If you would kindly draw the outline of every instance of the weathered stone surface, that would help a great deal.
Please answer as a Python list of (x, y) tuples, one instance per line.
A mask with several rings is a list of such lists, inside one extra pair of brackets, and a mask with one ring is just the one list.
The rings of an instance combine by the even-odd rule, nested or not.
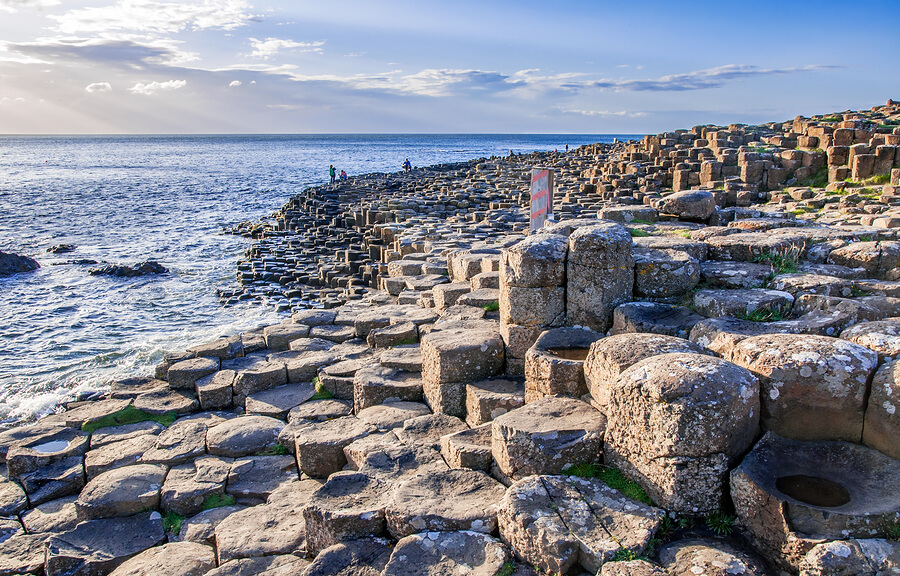
[(466, 422), (469, 426), (474, 427), (489, 422), (499, 416), (524, 405), (524, 382), (517, 379), (496, 378), (472, 383), (466, 385)]
[(68, 410), (59, 416), (65, 421), (66, 426), (77, 429), (81, 429), (83, 425), (93, 423), (105, 417), (118, 412), (127, 407), (129, 403), (128, 399), (122, 399), (111, 398), (103, 400), (84, 403)]
[(394, 484), (414, 476), (433, 474), (448, 470), (448, 466), (443, 460), (439, 451), (432, 446), (422, 445), (408, 445), (401, 443), (390, 443), (386, 441), (380, 445), (368, 450), (361, 459), (358, 466), (360, 472), (389, 484)]
[(309, 561), (292, 554), (280, 554), (259, 557), (245, 558), (232, 560), (220, 565), (219, 568), (207, 572), (207, 576), (295, 576), (302, 573), (309, 564)]
[(693, 576), (700, 574), (711, 576), (766, 576), (770, 574), (764, 563), (755, 554), (740, 549), (733, 545), (718, 539), (708, 539), (690, 538), (673, 542), (661, 548), (659, 554), (660, 564), (673, 576)]
[(707, 319), (697, 323), (691, 331), (689, 340), (720, 355), (726, 355), (739, 342), (748, 337), (763, 334), (793, 333), (793, 330), (785, 328), (783, 323), (774, 322), (760, 323), (728, 317)]
[(306, 382), (295, 384), (290, 384), (255, 393), (247, 397), (245, 404), (246, 413), (284, 419), (291, 409), (309, 400), (315, 393), (315, 388), (311, 383)]
[(700, 264), (700, 280), (707, 286), (713, 288), (735, 288), (739, 289), (760, 288), (766, 284), (772, 272), (771, 266), (757, 263), (736, 261), (708, 261)]
[(545, 331), (525, 355), (525, 401), (530, 402), (549, 395), (564, 395), (579, 398), (587, 392), (584, 376), (583, 366), (588, 350), (593, 343), (604, 335), (587, 329), (559, 328)]
[(668, 195), (659, 199), (654, 207), (661, 213), (670, 214), (684, 219), (705, 221), (714, 213), (716, 206), (714, 195), (710, 191), (694, 190), (685, 190)]
[(33, 440), (38, 437), (51, 436), (62, 429), (64, 424), (59, 422), (51, 422), (45, 418), (36, 424), (20, 426), (0, 432), (0, 463), (5, 463), (8, 451), (11, 446), (20, 442)]
[(428, 446), (440, 450), (440, 438), (445, 435), (467, 429), (467, 425), (459, 419), (445, 414), (430, 414), (412, 418), (405, 421), (402, 427), (394, 429), (396, 436), (407, 445), (417, 445)]
[(59, 498), (78, 493), (85, 485), (85, 478), (82, 457), (78, 456), (73, 456), (47, 465), (19, 476), (18, 479), (28, 496), (30, 505), (35, 506)]
[(206, 498), (214, 494), (223, 494), (231, 465), (230, 460), (212, 456), (203, 456), (184, 464), (171, 468), (166, 475), (160, 498), (160, 505), (162, 509), (172, 511), (183, 516), (189, 516), (200, 512)]
[(381, 404), (400, 401), (411, 402), (421, 402), (423, 398), (423, 391), (422, 380), (419, 373), (409, 372), (377, 365), (373, 365), (357, 371), (354, 377), (353, 388), (354, 410), (358, 412), (365, 409)]
[(27, 532), (31, 534), (52, 532), (57, 533), (64, 532), (74, 528), (78, 521), (76, 509), (74, 503), (77, 496), (72, 495), (47, 502), (34, 507), (21, 515), (22, 522)]
[(215, 544), (215, 527), (223, 520), (233, 513), (244, 509), (246, 507), (239, 505), (232, 505), (213, 508), (201, 512), (183, 521), (178, 536), (178, 541), (187, 541), (205, 544)]
[(231, 419), (210, 429), (206, 435), (207, 448), (210, 454), (229, 457), (238, 457), (256, 454), (275, 444), (279, 434), (285, 425), (283, 421), (271, 417), (250, 415)]
[(193, 391), (184, 390), (159, 389), (144, 393), (134, 398), (133, 403), (134, 407), (151, 414), (160, 415), (170, 412), (174, 412), (177, 414), (186, 414), (197, 410), (199, 403)]
[(699, 273), (700, 269), (698, 260), (684, 252), (673, 250), (634, 249), (633, 251), (635, 278), (634, 291), (637, 296), (651, 298), (672, 298), (680, 296), (694, 288), (699, 281)]
[[(285, 363), (268, 361), (266, 358), (258, 356), (250, 356), (243, 358), (239, 358), (222, 363), (222, 369), (234, 370), (236, 375), (232, 385), (235, 405), (243, 405), (244, 399), (251, 394), (286, 384), (289, 380), (288, 375), (292, 362), (287, 362), (288, 368), (286, 369)], [(293, 383), (309, 381), (312, 377), (296, 379), (292, 377), (289, 382)], [(318, 354), (328, 354), (326, 351)]]
[(199, 357), (200, 358), (193, 358), (176, 363), (169, 367), (167, 373), (168, 384), (172, 388), (193, 390), (198, 380), (219, 370), (220, 364), (219, 359)]
[(205, 453), (206, 445), (207, 423), (201, 420), (181, 419), (174, 423), (157, 437), (156, 444), (141, 457), (141, 463), (160, 463), (170, 465), (180, 464)]
[(741, 532), (766, 559), (782, 569), (796, 572), (802, 559), (813, 547), (827, 539), (864, 538), (883, 537), (888, 526), (900, 520), (900, 496), (894, 488), (900, 480), (900, 463), (875, 450), (856, 444), (838, 441), (804, 442), (785, 439), (769, 431), (731, 474), (731, 492)]
[(498, 288), (481, 288), (475, 289), (459, 297), (457, 301), (457, 305), (462, 306), (469, 306), (477, 308), (482, 308), (499, 304), (500, 293)]
[(221, 370), (197, 381), (195, 385), (199, 403), (202, 410), (212, 410), (227, 409), (232, 406), (233, 394), (233, 383), (236, 377), (236, 372), (233, 370)]
[(28, 439), (23, 439), (11, 445), (7, 452), (6, 458), (7, 470), (10, 477), (18, 478), (25, 474), (59, 461), (77, 456), (82, 456), (87, 450), (89, 443), (89, 434), (69, 428), (48, 428)]
[(406, 345), (396, 346), (384, 352), (379, 358), (379, 362), (383, 367), (392, 368), (413, 372), (421, 372), (422, 364), (422, 356), (420, 347), (417, 345)]
[(892, 241), (869, 241), (867, 242), (856, 242), (831, 251), (828, 257), (828, 263), (855, 268), (865, 268), (867, 277), (881, 279), (885, 278), (887, 272), (900, 266), (900, 242)]
[(621, 373), (634, 364), (655, 355), (678, 352), (695, 353), (701, 354), (705, 352), (701, 347), (686, 340), (672, 336), (635, 333), (613, 335), (595, 342), (591, 346), (584, 364), (584, 373), (587, 386), (596, 406), (605, 411), (609, 403), (610, 390)]
[(45, 554), (45, 542), (46, 535), (38, 534), (28, 534), (20, 533), (0, 541), (0, 575), (7, 576), (30, 574), (43, 574), (43, 569)]
[(115, 469), (102, 473), (88, 483), (81, 492), (75, 502), (78, 519), (85, 520), (129, 516), (144, 510), (158, 508), (160, 501), (160, 493), (166, 473), (166, 467), (160, 465), (140, 464)]
[(194, 354), (199, 357), (212, 358), (216, 358), (222, 360), (232, 359), (243, 355), (243, 347), (240, 335), (237, 336), (221, 337), (207, 343), (186, 349), (188, 353)]
[(704, 242), (672, 235), (652, 235), (650, 236), (633, 238), (633, 243), (635, 248), (651, 249), (656, 250), (674, 250), (686, 253), (700, 262), (707, 260), (707, 244)]
[(529, 288), (535, 288), (565, 285), (566, 254), (568, 249), (568, 241), (566, 236), (555, 234), (540, 234), (531, 236), (503, 250), (501, 257), (500, 273), (501, 285)]
[(633, 560), (631, 561), (606, 562), (599, 573), (599, 576), (672, 576), (660, 567), (645, 560)]
[(382, 576), (382, 571), (390, 558), (393, 549), (387, 539), (370, 537), (338, 543), (321, 551), (311, 563), (302, 576)]
[(384, 507), (388, 497), (386, 491), (387, 485), (362, 473), (349, 471), (335, 473), (310, 497), (308, 505), (302, 510), (307, 528), (307, 550), (314, 555), (337, 543), (369, 536), (378, 536), (384, 533), (385, 527)]
[(290, 342), (296, 339), (307, 337), (310, 331), (309, 326), (302, 324), (291, 323), (287, 324), (281, 324), (265, 327), (263, 333), (267, 347), (271, 350), (285, 350), (289, 349)]
[(761, 232), (755, 232), (716, 236), (707, 239), (709, 259), (714, 260), (753, 262), (761, 256), (772, 255), (787, 257), (799, 255), (805, 247), (807, 241), (803, 236), (786, 234), (775, 235)]
[(826, 296), (847, 297), (852, 297), (852, 282), (848, 280), (820, 274), (798, 273), (778, 275), (768, 284), (768, 288), (790, 293), (796, 298), (802, 294), (818, 294)]
[(789, 293), (775, 290), (756, 289), (740, 290), (706, 289), (695, 292), (693, 302), (694, 310), (706, 317), (713, 318), (723, 316), (740, 316), (755, 312), (777, 312), (784, 313), (791, 309), (794, 299)]
[(145, 452), (155, 446), (157, 439), (155, 434), (145, 434), (128, 439), (104, 445), (100, 448), (89, 450), (85, 455), (84, 467), (88, 480), (107, 470), (137, 463)]
[(760, 378), (761, 422), (762, 426), (783, 436), (800, 440), (845, 440), (859, 442), (862, 434), (868, 381), (877, 367), (878, 356), (868, 349), (844, 340), (822, 336), (773, 334), (749, 337), (736, 344), (724, 357), (729, 360), (752, 371)]
[(215, 554), (212, 547), (192, 542), (175, 542), (146, 550), (126, 561), (117, 567), (109, 576), (159, 576), (164, 574), (168, 576), (201, 576), (216, 567)]
[(502, 544), (484, 533), (465, 531), (463, 532), (428, 532), (407, 536), (398, 542), (383, 572), (383, 576), (442, 576), (448, 574), (465, 574), (473, 576), (494, 576), (500, 572), (507, 560), (507, 553)]
[(615, 307), (613, 314), (613, 324), (609, 331), (609, 335), (613, 335), (625, 333), (652, 333), (673, 336), (680, 338), (687, 338), (693, 326), (705, 318), (686, 307), (662, 303), (652, 302), (631, 302)]
[(625, 370), (611, 387), (607, 415), (609, 419), (604, 446), (604, 458), (642, 486), (656, 503), (670, 510), (691, 514), (709, 514), (719, 509), (724, 500), (728, 466), (750, 446), (758, 431), (759, 415), (759, 381), (750, 371), (714, 357), (687, 353), (670, 353), (647, 358)]
[(441, 437), (441, 453), (444, 459), (451, 468), (467, 468), (478, 470), (489, 471), (492, 463), (492, 426), (488, 423), (468, 430), (464, 430), (450, 434)]
[(255, 506), (230, 514), (215, 527), (215, 536), (217, 555), (217, 561), (220, 567), (226, 562), (239, 558), (248, 558), (298, 552), (304, 551), (305, 527), (302, 511), (310, 496), (319, 486), (318, 482), (306, 480), (292, 483), (271, 494), (266, 504)]
[(406, 420), (420, 416), (432, 413), (425, 404), (418, 402), (408, 402), (400, 401), (382, 404), (361, 410), (357, 415), (360, 420), (369, 424), (380, 430), (388, 431), (402, 426)]
[(631, 500), (598, 480), (559, 476), (533, 476), (519, 481), (511, 486), (501, 501), (498, 516), (501, 539), (512, 547), (522, 561), (548, 572), (567, 573), (578, 564), (594, 574), (622, 548), (639, 555), (646, 547), (658, 528), (664, 511)]
[(573, 464), (598, 461), (602, 452), (603, 435), (606, 428), (606, 420), (603, 414), (580, 400), (562, 397), (544, 397), (517, 410), (497, 417), (492, 421), (492, 453), (501, 471), (510, 478), (516, 480), (532, 474), (552, 474), (561, 472)]
[(7, 253), (0, 251), (0, 277), (9, 276), (17, 273), (30, 271), (40, 268), (39, 263), (34, 259), (29, 257), (11, 253)]
[[(610, 222), (603, 222), (597, 225), (578, 228), (569, 237), (569, 250), (566, 267), (566, 326), (583, 326), (599, 332), (608, 330), (612, 321), (612, 312), (615, 307), (632, 299), (634, 280), (634, 267), (631, 236), (625, 228), (618, 224)], [(602, 277), (604, 282), (597, 282), (597, 277)]]
[(900, 443), (896, 442), (900, 434), (900, 412), (898, 408), (900, 404), (900, 382), (898, 382), (898, 362), (894, 360), (883, 365), (877, 370), (872, 381), (865, 414), (862, 442), (866, 445), (876, 449), (900, 461)]
[(322, 422), (328, 420), (350, 415), (352, 411), (352, 404), (343, 400), (327, 399), (321, 399), (307, 402), (291, 410), (288, 415), (288, 421), (292, 423), (309, 421), (318, 422)]
[(26, 508), (28, 503), (24, 490), (16, 483), (6, 478), (0, 476), (0, 516), (7, 517), (15, 515)]
[(335, 321), (336, 314), (335, 310), (313, 309), (294, 311), (290, 319), (295, 323), (312, 327), (322, 325), (331, 324)]
[(239, 502), (243, 503), (255, 500), (264, 500), (278, 489), (299, 479), (299, 475), (294, 457), (287, 455), (271, 455), (267, 456), (253, 456), (236, 459), (231, 465), (227, 478), (227, 492), (235, 497)]
[(374, 427), (352, 416), (347, 416), (319, 423), (314, 423), (295, 431), (295, 445), (297, 464), (301, 472), (315, 478), (325, 478), (342, 469), (347, 462), (343, 450), (345, 446), (375, 431)]
[(96, 430), (91, 434), (90, 441), (90, 445), (91, 449), (96, 449), (112, 443), (120, 442), (146, 435), (156, 436), (166, 428), (162, 424), (152, 421), (137, 422), (138, 423), (107, 427)]
[(512, 286), (506, 286), (501, 290), (498, 300), (501, 322), (508, 324), (514, 324), (526, 326), (561, 326), (565, 323), (566, 311), (566, 290), (564, 286), (558, 286), (527, 288)]
[(900, 545), (895, 541), (880, 539), (850, 539), (822, 543), (811, 549), (800, 564), (800, 576), (886, 576), (900, 570)]
[(385, 516), (388, 530), (394, 538), (400, 539), (418, 532), (438, 530), (442, 531), (467, 530), (491, 534), (496, 527), (497, 505), (507, 490), (504, 486), (483, 472), (466, 469), (452, 469), (446, 471), (416, 476), (399, 484), (385, 507)]
[(91, 576), (97, 574), (107, 574), (126, 560), (135, 555), (162, 542), (165, 538), (159, 513), (151, 512), (128, 517), (93, 520), (81, 523), (71, 530), (51, 537), (46, 544), (45, 571), (48, 576)]
[(876, 351), (883, 361), (895, 358), (900, 352), (900, 318), (889, 318), (882, 321), (862, 322), (846, 329), (840, 335), (841, 339), (850, 341)]

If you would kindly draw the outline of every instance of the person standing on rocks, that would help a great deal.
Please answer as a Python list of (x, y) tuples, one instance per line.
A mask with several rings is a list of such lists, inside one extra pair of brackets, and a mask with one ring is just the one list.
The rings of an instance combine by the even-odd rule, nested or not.
[(403, 169), (406, 173), (411, 171), (411, 164), (409, 159), (408, 158), (404, 161), (403, 165)]
[(330, 164), (329, 169), (330, 182), (333, 186), (335, 183), (336, 171), (334, 166)]

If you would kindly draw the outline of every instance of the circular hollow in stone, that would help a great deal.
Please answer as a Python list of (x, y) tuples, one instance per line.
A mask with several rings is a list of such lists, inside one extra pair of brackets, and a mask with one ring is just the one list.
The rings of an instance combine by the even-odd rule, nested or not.
[(818, 507), (840, 507), (850, 502), (850, 493), (845, 487), (838, 483), (828, 479), (802, 474), (783, 476), (776, 479), (775, 484), (777, 489), (784, 494), (796, 500)]
[(548, 348), (546, 351), (553, 355), (566, 360), (584, 361), (588, 354), (590, 348), (582, 347), (574, 347), (572, 348)]

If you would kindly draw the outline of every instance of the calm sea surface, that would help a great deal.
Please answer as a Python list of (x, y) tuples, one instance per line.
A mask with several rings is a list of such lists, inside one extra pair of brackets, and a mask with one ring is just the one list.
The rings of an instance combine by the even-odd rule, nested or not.
[[(53, 411), (62, 401), (89, 396), (117, 378), (150, 374), (163, 355), (218, 337), (281, 320), (270, 307), (252, 303), (223, 309), (216, 296), (216, 288), (235, 287), (236, 264), (249, 240), (221, 233), (224, 226), (265, 217), (280, 208), (291, 195), (326, 180), (329, 163), (352, 174), (398, 171), (405, 157), (417, 166), (519, 152), (560, 149), (629, 136), (613, 135), (264, 135), (250, 136), (0, 137), (0, 251), (31, 255), (42, 264), (38, 271), (0, 279), (0, 424), (8, 424)], [(128, 264), (155, 258), (170, 270), (170, 274), (129, 279), (88, 275), (88, 266), (66, 263), (77, 258)], [(61, 242), (77, 246), (73, 253), (54, 255), (46, 251)]]

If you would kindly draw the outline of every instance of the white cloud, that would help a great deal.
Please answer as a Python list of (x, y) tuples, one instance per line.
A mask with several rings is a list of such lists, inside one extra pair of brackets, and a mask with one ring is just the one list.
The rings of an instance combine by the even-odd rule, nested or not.
[[(180, 51), (177, 47), (178, 42), (164, 39), (158, 39), (147, 41), (139, 41), (122, 38), (94, 38), (62, 37), (60, 38), (39, 38), (32, 42), (13, 43), (9, 42), (0, 42), (0, 61), (6, 60), (27, 63), (43, 63), (50, 64), (62, 60), (75, 60), (90, 61), (106, 65), (130, 65), (157, 64), (173, 66), (197, 59), (194, 54)], [(11, 57), (2, 56), (7, 52)]]
[(254, 38), (249, 38), (254, 50), (250, 55), (259, 58), (267, 59), (278, 54), (279, 51), (286, 49), (304, 52), (310, 52), (321, 53), (325, 41), (303, 42), (297, 42), (292, 40), (273, 38), (268, 38), (261, 40)]
[(238, 87), (242, 85), (242, 82), (238, 80), (234, 80), (229, 83), (229, 87)]
[(134, 93), (144, 95), (151, 95), (160, 91), (173, 91), (184, 87), (188, 83), (184, 80), (171, 80), (163, 82), (156, 82), (156, 81), (146, 84), (142, 83), (138, 83), (128, 90)]
[(60, 0), (0, 0), (0, 11), (4, 11), (10, 13), (15, 13), (21, 10), (34, 9), (41, 9), (58, 5), (60, 4)]
[(106, 82), (100, 82), (98, 83), (93, 83), (88, 85), (85, 89), (88, 93), (101, 92), (108, 92), (112, 91), (112, 87), (110, 83)]
[(657, 78), (649, 79), (623, 80), (603, 79), (585, 83), (569, 85), (573, 88), (582, 87), (591, 87), (605, 89), (612, 89), (617, 92), (628, 91), (687, 91), (714, 88), (718, 88), (729, 82), (751, 77), (794, 74), (812, 71), (838, 68), (834, 66), (811, 65), (800, 67), (766, 69), (751, 65), (726, 65), (718, 67), (679, 74), (667, 75)]
[(25, 102), (26, 100), (21, 97), (12, 98), (6, 97), (0, 97), (0, 105), (4, 105)]
[(630, 112), (623, 110), (618, 111), (596, 110), (572, 109), (556, 108), (561, 114), (570, 115), (575, 115), (589, 117), (627, 117), (631, 118), (642, 117), (648, 115), (644, 112)]
[(217, 29), (232, 30), (248, 23), (255, 18), (248, 11), (250, 7), (245, 0), (202, 0), (195, 2), (166, 2), (151, 0), (120, 0), (113, 5), (76, 9), (61, 15), (49, 16), (59, 23), (58, 29), (64, 33), (99, 33), (121, 31), (161, 34), (190, 30)]

